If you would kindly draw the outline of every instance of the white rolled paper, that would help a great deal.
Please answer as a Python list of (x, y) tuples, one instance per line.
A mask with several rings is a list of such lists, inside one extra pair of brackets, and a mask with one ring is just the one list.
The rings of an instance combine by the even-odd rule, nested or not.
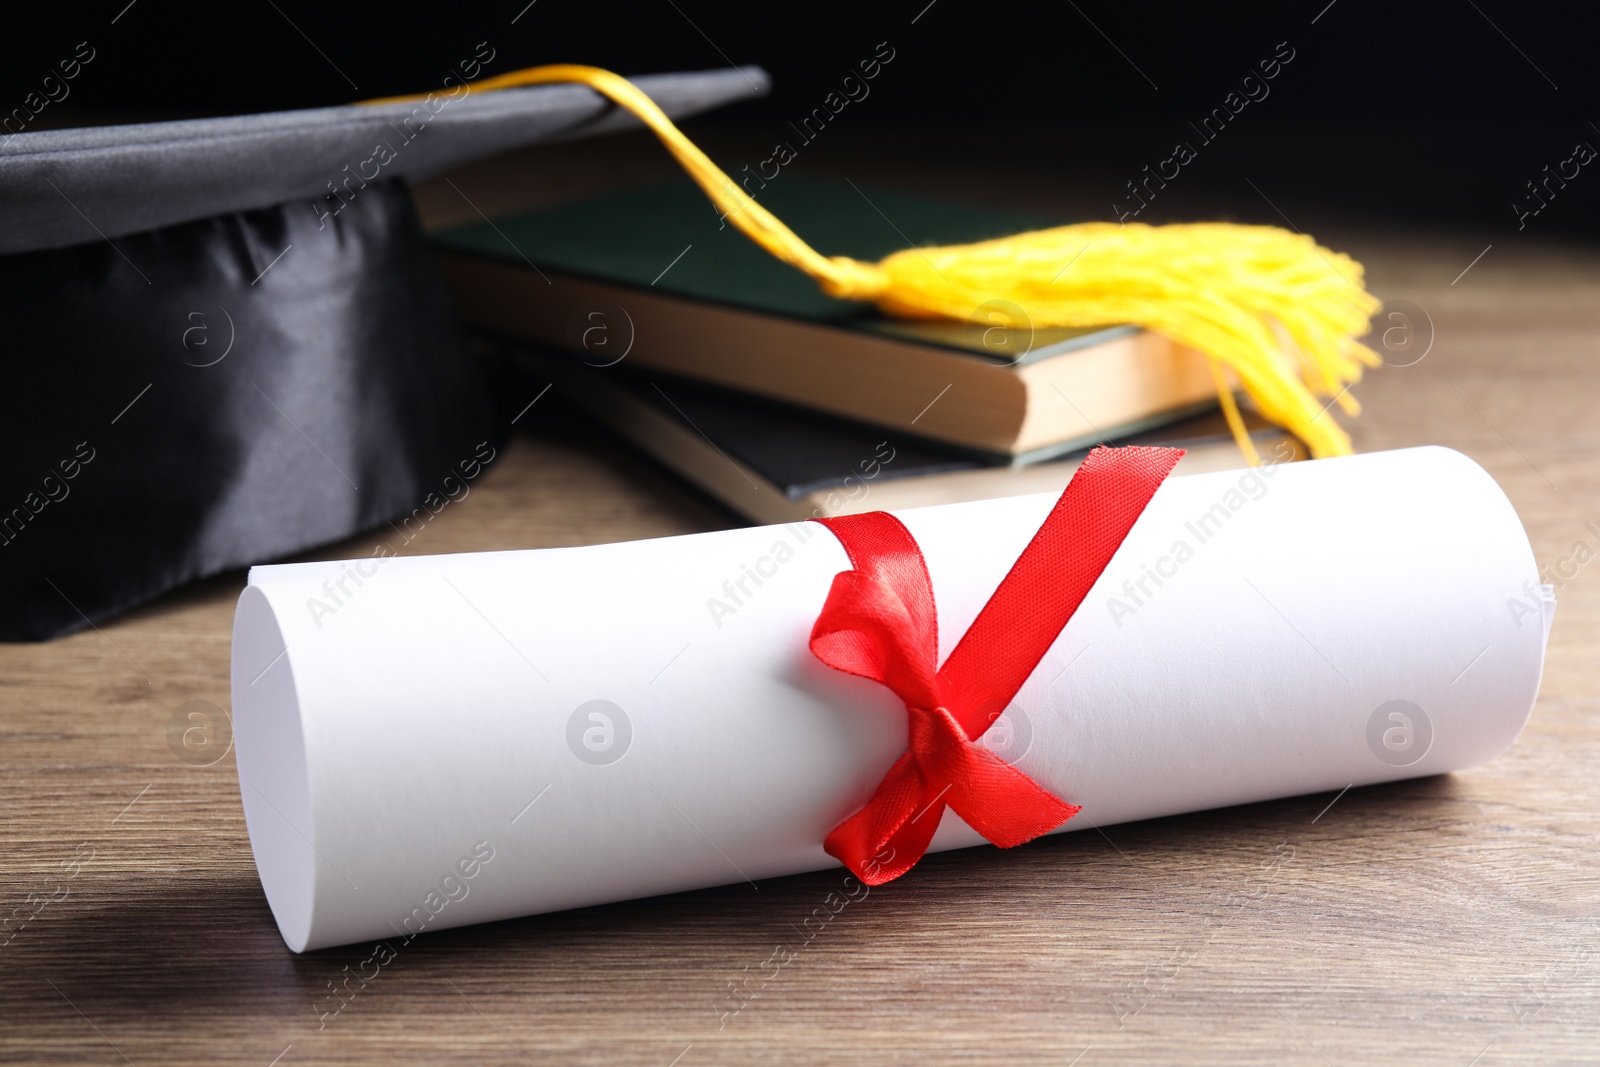
[[(828, 669), (808, 652), (808, 634), (847, 555), (829, 532), (812, 522), (577, 548), (255, 567), (236, 611), (232, 678), (238, 769), (248, 829), (262, 883), (284, 939), (294, 951), (837, 866), (821, 847), (825, 834), (865, 802), (906, 743), (906, 711), (884, 687)], [(1051, 792), (1084, 809), (1068, 830), (1462, 769), (1512, 745), (1536, 699), (1550, 608), (1523, 528), (1503, 492), (1477, 464), (1446, 448), (1419, 449), (1170, 479), (1157, 493), (1081, 607), (984, 741)], [(1055, 498), (1046, 494), (900, 512), (925, 554), (937, 601), (941, 658), (949, 652), (1043, 520)], [(945, 812), (934, 850), (982, 843), (954, 812)]]

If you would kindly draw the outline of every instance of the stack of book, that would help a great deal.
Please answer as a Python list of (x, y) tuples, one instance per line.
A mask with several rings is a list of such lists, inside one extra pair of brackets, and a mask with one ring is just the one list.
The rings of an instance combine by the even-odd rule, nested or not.
[[(1225, 469), (1246, 464), (1216, 407), (1213, 381), (1203, 358), (1155, 334), (1127, 326), (1092, 329), (1035, 329), (1021, 308), (1000, 300), (974, 309), (969, 324), (887, 319), (868, 305), (830, 299), (810, 279), (773, 258), (728, 224), (692, 184), (683, 182), (566, 205), (435, 234), (447, 281), (483, 348), (511, 360), (560, 396), (744, 515), (763, 523), (1061, 489), (1089, 448), (1098, 443), (1169, 443), (1189, 448), (1181, 473)], [(968, 242), (1041, 226), (1041, 219), (1001, 211), (782, 175), (754, 194), (816, 247), (870, 261), (904, 248)], [(1273, 462), (1302, 457), (1305, 449), (1285, 432), (1255, 420), (1249, 424), (1256, 449)]]

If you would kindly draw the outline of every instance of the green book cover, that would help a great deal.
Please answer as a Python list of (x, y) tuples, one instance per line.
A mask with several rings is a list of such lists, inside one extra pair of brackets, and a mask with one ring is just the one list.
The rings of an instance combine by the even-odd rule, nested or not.
[[(966, 352), (1005, 363), (1034, 361), (1135, 332), (1132, 326), (1088, 329), (1034, 329), (1020, 322), (1014, 306), (992, 308), (976, 323), (909, 322), (891, 319), (865, 304), (828, 298), (811, 278), (770, 255), (725, 221), (697, 185), (687, 179), (439, 232), (432, 239), (443, 248), (579, 276), (843, 328), (864, 330)], [(820, 253), (874, 261), (906, 248), (974, 242), (1056, 224), (1028, 214), (783, 174), (764, 189), (752, 189), (758, 201)]]

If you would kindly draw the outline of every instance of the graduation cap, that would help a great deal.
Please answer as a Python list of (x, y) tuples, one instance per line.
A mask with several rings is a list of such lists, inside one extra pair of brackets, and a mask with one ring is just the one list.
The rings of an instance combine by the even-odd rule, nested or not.
[[(477, 367), (468, 354), (405, 183), (511, 147), (636, 127), (635, 118), (580, 85), (552, 85), (470, 94), (461, 78), (435, 93), (395, 102), (188, 121), (19, 133), (0, 141), (0, 320), (5, 324), (4, 386), (0, 386), (0, 640), (41, 639), (82, 628), (189, 581), (345, 538), (456, 494), (502, 438)], [(634, 83), (666, 114), (681, 117), (766, 90), (765, 72), (746, 68), (642, 77)]]

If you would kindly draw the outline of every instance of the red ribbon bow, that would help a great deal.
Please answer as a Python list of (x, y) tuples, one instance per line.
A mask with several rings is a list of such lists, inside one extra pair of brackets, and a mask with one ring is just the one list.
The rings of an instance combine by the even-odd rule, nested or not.
[(903, 700), (909, 716), (908, 749), (892, 766), (867, 804), (827, 834), (824, 848), (870, 886), (892, 881), (923, 856), (947, 805), (994, 845), (1010, 848), (1053, 830), (1079, 812), (976, 742), (1006, 708), (1077, 609), (1183, 451), (1151, 447), (1099, 448), (1089, 454), (1040, 528), (941, 667), (937, 667), (937, 612), (925, 561), (912, 535), (896, 517), (884, 512), (818, 520), (842, 542), (854, 569), (837, 574), (809, 641), (812, 652), (829, 667), (879, 682)]

